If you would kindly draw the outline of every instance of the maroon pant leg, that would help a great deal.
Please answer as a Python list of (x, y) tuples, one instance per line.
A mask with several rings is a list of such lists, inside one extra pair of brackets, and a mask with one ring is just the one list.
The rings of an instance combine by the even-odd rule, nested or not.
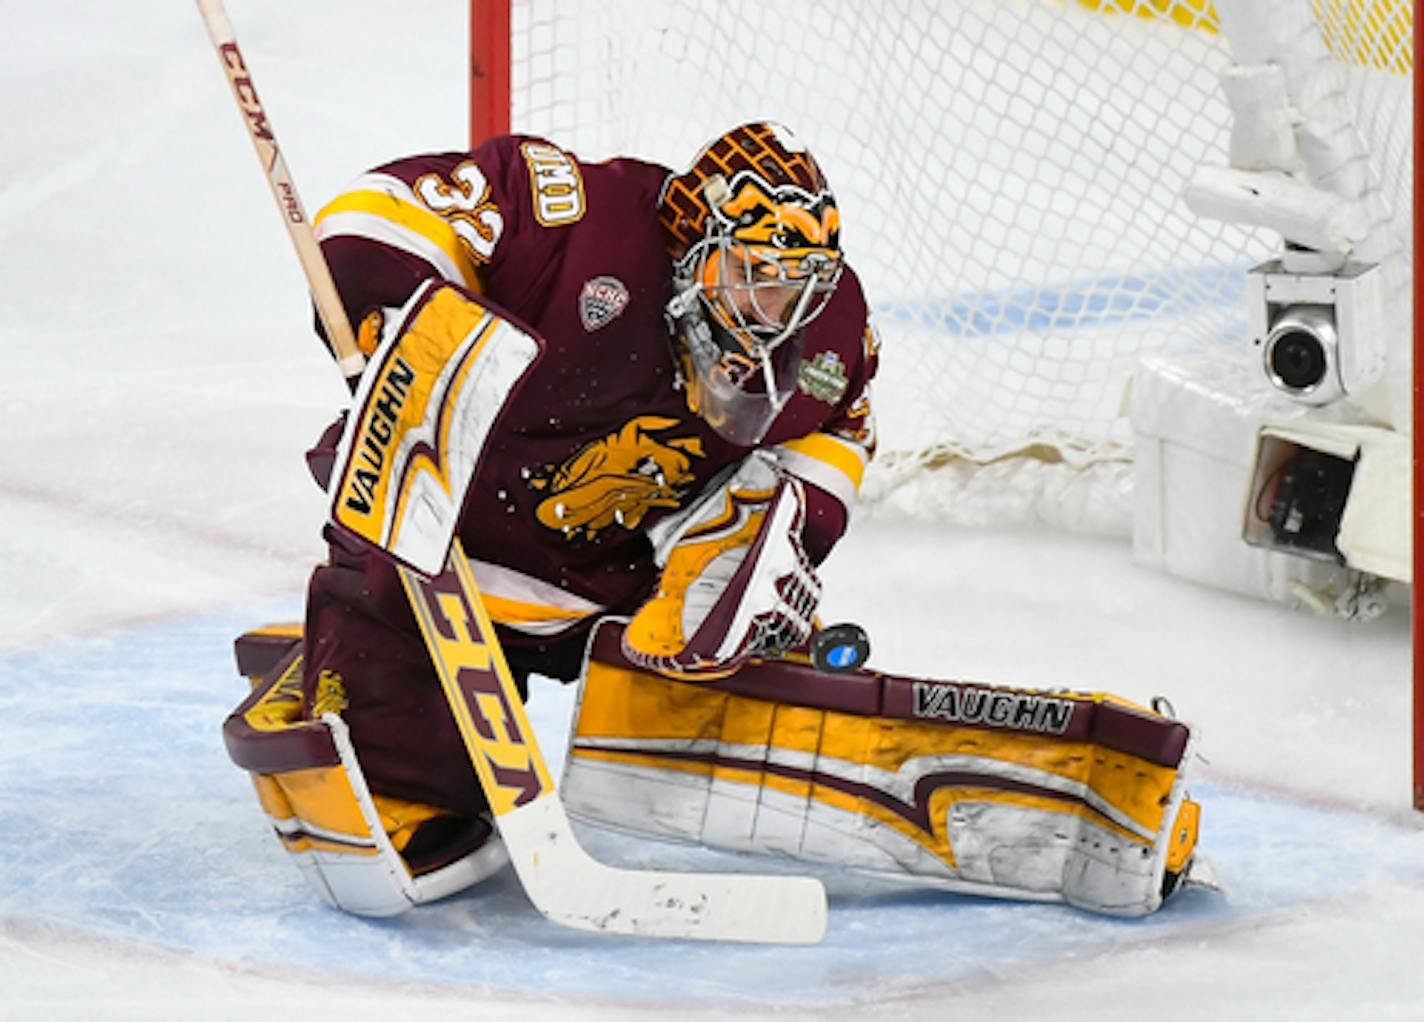
[(329, 671), (340, 680), (348, 705), (341, 711), (370, 789), (375, 793), (429, 804), (471, 817), (488, 807), (394, 568), (376, 556), (346, 554), (333, 547), (333, 563), (317, 567), (310, 578), (306, 615), (303, 684), (304, 705), (310, 709), (322, 674)]

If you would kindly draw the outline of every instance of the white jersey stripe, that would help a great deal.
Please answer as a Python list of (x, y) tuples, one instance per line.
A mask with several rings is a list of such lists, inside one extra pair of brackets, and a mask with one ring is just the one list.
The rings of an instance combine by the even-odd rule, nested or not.
[(507, 567), (483, 561), (471, 561), (471, 569), (492, 618), (500, 624), (531, 635), (548, 636), (555, 635), (592, 616), (604, 612), (604, 607), (544, 581)]
[[(783, 470), (827, 492), (843, 505), (849, 515), (854, 505), (859, 481), (834, 463), (782, 445), (774, 449), (778, 463)], [(856, 464), (862, 469), (869, 459), (864, 449), (855, 444), (843, 441), (822, 433), (817, 439), (838, 444), (854, 458)]]
[(426, 261), (447, 281), (469, 288), (475, 283), (465, 279), (454, 262), (442, 249), (420, 234), (376, 215), (357, 212), (341, 212), (324, 216), (317, 226), (316, 233), (319, 241), (340, 236), (359, 237), (376, 241), (408, 253)]

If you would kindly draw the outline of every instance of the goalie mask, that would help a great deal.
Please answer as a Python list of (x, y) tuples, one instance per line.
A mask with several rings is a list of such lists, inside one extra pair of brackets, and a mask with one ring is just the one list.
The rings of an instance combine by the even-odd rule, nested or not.
[(842, 270), (838, 206), (816, 162), (790, 132), (777, 124), (751, 123), (732, 130), (705, 147), (688, 172), (667, 179), (660, 201), (660, 220), (675, 242), (674, 295), (667, 310), (691, 407), (726, 440), (752, 447), (762, 439), (794, 390), (804, 327), (825, 309)]

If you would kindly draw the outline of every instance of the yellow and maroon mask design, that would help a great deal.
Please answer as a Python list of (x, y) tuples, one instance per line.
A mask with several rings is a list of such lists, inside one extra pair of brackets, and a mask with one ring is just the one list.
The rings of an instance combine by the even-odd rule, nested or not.
[[(767, 201), (815, 206), (823, 201), (833, 209), (835, 202), (825, 178), (812, 156), (787, 129), (779, 125), (757, 122), (736, 127), (706, 146), (686, 173), (668, 178), (659, 203), (660, 219), (680, 256), (708, 237), (713, 208), (705, 189), (709, 181), (717, 177), (728, 183), (756, 182)], [(739, 199), (735, 189), (716, 201), (737, 200), (738, 207), (732, 215), (737, 219), (761, 204), (749, 192)], [(803, 234), (815, 244), (838, 250), (839, 216), (834, 221), (835, 237), (817, 237), (803, 228)], [(770, 241), (770, 230), (762, 235)]]
[(706, 147), (686, 173), (668, 178), (659, 202), (660, 218), (675, 258), (675, 295), (668, 308), (690, 393), (701, 392), (694, 409), (726, 438), (745, 445), (759, 441), (787, 399), (776, 351), (790, 352), (801, 332), (828, 305), (842, 269), (839, 208), (817, 163), (786, 128), (771, 123), (752, 123), (735, 128)]
[(736, 355), (754, 358), (772, 349), (816, 317), (828, 301), (840, 274), (839, 211), (829, 190), (813, 195), (794, 185), (772, 187), (759, 174), (745, 170), (728, 182), (719, 177), (710, 178), (704, 190), (712, 206), (708, 240), (693, 249), (697, 256), (690, 266), (710, 316), (740, 347), (726, 346)]
[[(806, 260), (819, 256), (815, 261), (818, 268), (839, 261), (840, 216), (834, 198), (827, 190), (812, 194), (795, 185), (775, 187), (753, 172), (745, 171), (733, 176), (720, 204), (711, 211), (723, 223), (732, 243), (753, 258), (782, 261), (793, 280), (807, 275)], [(719, 191), (714, 185), (708, 193)]]

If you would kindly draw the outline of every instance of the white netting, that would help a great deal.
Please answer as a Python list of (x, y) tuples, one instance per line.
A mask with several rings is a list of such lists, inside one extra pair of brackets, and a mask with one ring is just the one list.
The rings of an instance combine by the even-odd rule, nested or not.
[[(1125, 528), (1131, 438), (1125, 399), (1138, 355), (1162, 348), (1245, 344), (1244, 270), (1279, 247), (1275, 235), (1193, 218), (1179, 196), (1200, 163), (1225, 164), (1231, 119), (1217, 77), (1232, 58), (1206, 0), (910, 0), (777, 3), (767, 1), (515, 0), (513, 128), (547, 135), (590, 158), (629, 153), (681, 168), (707, 139), (744, 120), (773, 119), (790, 125), (815, 152), (841, 202), (847, 254), (865, 283), (885, 343), (877, 396), (882, 448), (865, 491), (871, 498), (962, 521), (1065, 520), (1086, 507), (1094, 517), (1077, 525), (1111, 532)], [(1382, 159), (1378, 174), (1403, 224), (1409, 215), (1412, 154), (1406, 64), (1410, 62), (1408, 0), (1317, 0), (1328, 41), (1350, 70), (1351, 103)], [(971, 480), (966, 465), (990, 465)]]
[(1410, 0), (1314, 0), (1310, 5), (1328, 53), (1332, 73), (1342, 81), (1344, 113), (1357, 131), (1361, 162), (1367, 165), (1367, 188), (1375, 193), (1372, 207), (1377, 228), (1360, 250), (1360, 258), (1380, 263), (1385, 273), (1386, 302), (1392, 315), (1388, 371), (1379, 397), (1371, 403), (1371, 411), (1404, 432), (1412, 427), (1411, 402), (1413, 381), (1411, 321), (1413, 288), (1412, 228), (1414, 171), (1412, 70), (1413, 64), (1413, 12)]

